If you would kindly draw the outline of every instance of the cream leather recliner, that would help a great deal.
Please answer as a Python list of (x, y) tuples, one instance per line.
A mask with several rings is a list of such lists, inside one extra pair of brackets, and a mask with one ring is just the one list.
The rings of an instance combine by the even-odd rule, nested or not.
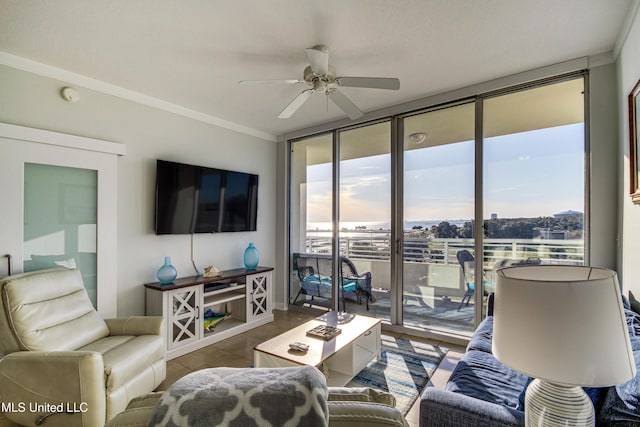
[(5, 417), (16, 423), (27, 426), (102, 427), (107, 421), (126, 408), (131, 399), (152, 392), (164, 379), (166, 374), (164, 318), (138, 316), (103, 320), (90, 302), (79, 271), (74, 269), (56, 268), (0, 278), (0, 386), (0, 400)]

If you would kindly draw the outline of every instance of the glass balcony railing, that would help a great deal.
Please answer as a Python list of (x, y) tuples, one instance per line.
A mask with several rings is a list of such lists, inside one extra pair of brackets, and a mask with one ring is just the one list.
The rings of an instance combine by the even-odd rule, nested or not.
[[(454, 239), (405, 237), (403, 248), (403, 308), (404, 312), (403, 321), (404, 326), (436, 328), (458, 334), (470, 334), (475, 327), (474, 300), (463, 303), (463, 298), (468, 290), (467, 282), (474, 280), (467, 270), (467, 278), (456, 256), (459, 250), (467, 250), (474, 254), (473, 239)], [(501, 239), (485, 239), (483, 243), (483, 257), (484, 295), (491, 291), (491, 286), (495, 281), (495, 272), (500, 266), (528, 260), (546, 264), (584, 264), (584, 241), (580, 239), (557, 240), (551, 239)], [(370, 272), (373, 298), (368, 307), (353, 301), (347, 303), (346, 308), (349, 312), (373, 316), (388, 320), (392, 294), (389, 271), (391, 260), (390, 239), (387, 235), (373, 235), (367, 236), (340, 236), (340, 254), (353, 262), (359, 273)], [(327, 254), (331, 253), (331, 238), (326, 236), (308, 236), (303, 252)], [(299, 285), (294, 278), (292, 285), (292, 295), (296, 295)], [(312, 304), (323, 303), (315, 299)]]
[[(536, 257), (544, 264), (571, 264), (580, 265), (584, 263), (584, 241), (580, 239), (563, 240), (549, 239), (484, 239), (484, 268), (491, 268), (497, 261), (510, 260), (517, 261)], [(458, 250), (466, 249), (473, 252), (474, 248), (473, 239), (442, 239), (404, 238), (403, 257), (405, 262), (444, 264), (458, 264), (456, 256)], [(390, 261), (390, 239), (386, 237), (340, 237), (340, 254), (355, 260), (365, 260)], [(327, 237), (307, 237), (305, 252), (310, 253), (331, 253), (331, 239)]]

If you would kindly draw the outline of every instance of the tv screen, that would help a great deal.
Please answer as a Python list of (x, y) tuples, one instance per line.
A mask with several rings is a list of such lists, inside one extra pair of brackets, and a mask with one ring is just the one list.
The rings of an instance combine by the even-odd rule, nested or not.
[(246, 231), (255, 231), (257, 220), (257, 203), (258, 175), (191, 165), (161, 160), (157, 160), (156, 185), (155, 230), (156, 234), (180, 234)]

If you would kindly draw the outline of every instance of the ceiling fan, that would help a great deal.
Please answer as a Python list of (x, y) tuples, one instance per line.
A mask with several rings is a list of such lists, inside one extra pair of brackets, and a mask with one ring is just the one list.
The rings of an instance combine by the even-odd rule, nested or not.
[(311, 87), (298, 94), (282, 111), (277, 118), (289, 118), (315, 93), (323, 93), (346, 114), (352, 120), (362, 117), (363, 113), (353, 102), (337, 88), (342, 87), (353, 87), (398, 90), (401, 82), (396, 78), (366, 77), (337, 77), (334, 68), (329, 63), (329, 48), (324, 45), (317, 45), (306, 49), (306, 54), (310, 65), (304, 69), (303, 79), (277, 80), (243, 80), (238, 83), (270, 83), (305, 84)]

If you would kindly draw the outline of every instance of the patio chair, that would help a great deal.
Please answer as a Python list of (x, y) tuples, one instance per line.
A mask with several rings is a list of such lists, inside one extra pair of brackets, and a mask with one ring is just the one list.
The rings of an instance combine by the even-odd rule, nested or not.
[(474, 282), (467, 279), (471, 273), (466, 271), (466, 263), (474, 263), (474, 257), (468, 250), (464, 249), (465, 250), (459, 250), (456, 254), (457, 259), (461, 266), (466, 287), (466, 289), (458, 309), (458, 312), (464, 304), (466, 299), (466, 304), (468, 307), (471, 298), (475, 292), (475, 287)]
[[(471, 297), (475, 294), (474, 273), (473, 269), (467, 270), (469, 266), (473, 266), (474, 260), (474, 256), (466, 249), (464, 250), (460, 250), (455, 254), (461, 266), (466, 285), (466, 289), (458, 309), (459, 310), (465, 305), (465, 299), (468, 307)], [(484, 295), (487, 295), (495, 290), (495, 283), (492, 281), (483, 279), (482, 286), (483, 284), (483, 291)], [(539, 264), (540, 260), (537, 258), (530, 258), (530, 259), (523, 261), (517, 265)], [(500, 266), (496, 265), (494, 269), (505, 266), (503, 265), (504, 261), (499, 261)], [(511, 264), (511, 261), (508, 261), (508, 265), (515, 265), (517, 264)]]
[[(300, 289), (293, 302), (295, 304), (301, 295), (308, 295), (312, 297), (331, 299), (333, 286), (332, 275), (332, 256), (327, 254), (293, 253), (293, 268), (297, 273), (300, 283)], [(354, 300), (361, 305), (363, 298), (366, 303), (366, 309), (369, 310), (369, 301), (372, 297), (371, 288), (371, 272), (359, 274), (353, 262), (344, 256), (340, 256), (339, 271), (340, 295), (343, 305), (343, 310), (346, 311), (346, 298)]]

